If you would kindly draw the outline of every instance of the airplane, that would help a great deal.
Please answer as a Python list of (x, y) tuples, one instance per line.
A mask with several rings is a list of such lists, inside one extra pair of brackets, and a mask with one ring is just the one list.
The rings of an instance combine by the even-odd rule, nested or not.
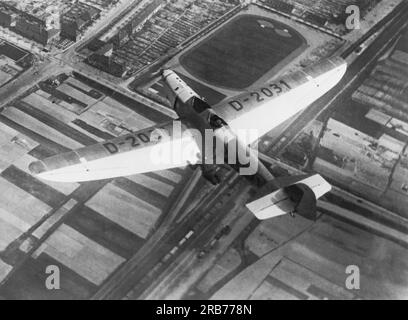
[[(227, 164), (235, 170), (240, 171), (249, 168), (248, 164), (255, 163), (256, 170), (245, 176), (258, 187), (258, 193), (246, 206), (257, 218), (262, 220), (281, 215), (297, 213), (311, 220), (316, 219), (316, 200), (331, 190), (330, 184), (318, 174), (286, 177), (276, 179), (257, 157), (257, 152), (249, 145), (265, 134), (300, 112), (335, 86), (346, 72), (347, 64), (341, 57), (333, 57), (322, 60), (315, 64), (268, 82), (257, 88), (251, 88), (240, 94), (212, 107), (172, 70), (168, 69), (160, 70), (162, 81), (165, 85), (168, 98), (178, 116), (178, 127), (171, 121), (95, 144), (33, 162), (29, 166), (30, 172), (39, 178), (59, 182), (79, 182), (119, 177), (184, 166), (198, 166), (202, 172), (202, 176), (213, 184), (221, 183), (217, 170), (219, 163), (208, 161), (218, 157), (225, 160), (233, 152), (226, 148), (227, 143), (232, 141), (238, 154), (244, 154), (247, 158), (245, 163), (235, 154), (227, 159), (238, 160)], [(212, 142), (225, 147), (217, 148), (212, 145), (208, 147), (203, 137), (207, 131), (213, 132)], [(249, 138), (244, 133), (252, 130)], [(189, 152), (182, 152), (187, 145)], [(152, 154), (160, 160), (156, 161)]]

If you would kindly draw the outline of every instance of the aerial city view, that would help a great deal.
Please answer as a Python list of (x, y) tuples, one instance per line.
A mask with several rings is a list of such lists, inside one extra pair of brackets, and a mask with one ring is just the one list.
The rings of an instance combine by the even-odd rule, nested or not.
[(349, 300), (408, 300), (408, 0), (0, 0), (0, 300)]

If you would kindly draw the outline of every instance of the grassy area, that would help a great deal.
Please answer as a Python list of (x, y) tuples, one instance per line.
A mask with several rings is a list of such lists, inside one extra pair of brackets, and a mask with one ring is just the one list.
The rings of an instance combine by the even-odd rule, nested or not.
[(306, 43), (304, 39), (298, 32), (288, 26), (274, 20), (252, 15), (240, 15), (201, 43), (184, 54), (180, 59), (182, 66), (190, 73), (199, 79), (220, 87), (242, 89), (249, 86), (296, 50)]

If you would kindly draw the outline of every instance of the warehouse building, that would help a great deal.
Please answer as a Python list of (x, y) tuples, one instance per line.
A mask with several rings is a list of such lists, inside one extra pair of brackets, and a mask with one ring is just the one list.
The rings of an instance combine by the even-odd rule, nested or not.
[(58, 7), (54, 5), (48, 5), (47, 3), (41, 4), (28, 4), (23, 7), (21, 3), (18, 7), (2, 3), (0, 6), (0, 25), (9, 28), (13, 31), (27, 38), (35, 41), (43, 45), (47, 45), (54, 39), (58, 37), (60, 30), (60, 16)]
[(8, 8), (2, 4), (0, 4), (0, 25), (8, 28), (15, 25), (17, 14), (12, 10)]
[(47, 22), (30, 15), (26, 14), (22, 14), (17, 17), (16, 22), (15, 28), (14, 30), (18, 33), (29, 39), (33, 40), (43, 45), (47, 45), (54, 39), (58, 37), (60, 31), (58, 29), (47, 26)]
[(66, 38), (73, 41), (77, 41), (79, 37), (88, 26), (94, 21), (99, 18), (100, 14), (100, 10), (91, 6), (86, 5), (81, 3), (77, 3), (72, 7), (65, 13), (63, 15), (61, 19), (61, 37)]

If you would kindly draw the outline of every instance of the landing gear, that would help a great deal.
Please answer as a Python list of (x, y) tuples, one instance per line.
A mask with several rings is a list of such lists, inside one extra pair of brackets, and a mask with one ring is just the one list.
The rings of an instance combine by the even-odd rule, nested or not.
[(217, 171), (216, 167), (212, 165), (206, 165), (204, 164), (199, 167), (201, 168), (203, 177), (212, 184), (215, 185), (219, 185), (217, 184), (221, 183), (221, 178)]

